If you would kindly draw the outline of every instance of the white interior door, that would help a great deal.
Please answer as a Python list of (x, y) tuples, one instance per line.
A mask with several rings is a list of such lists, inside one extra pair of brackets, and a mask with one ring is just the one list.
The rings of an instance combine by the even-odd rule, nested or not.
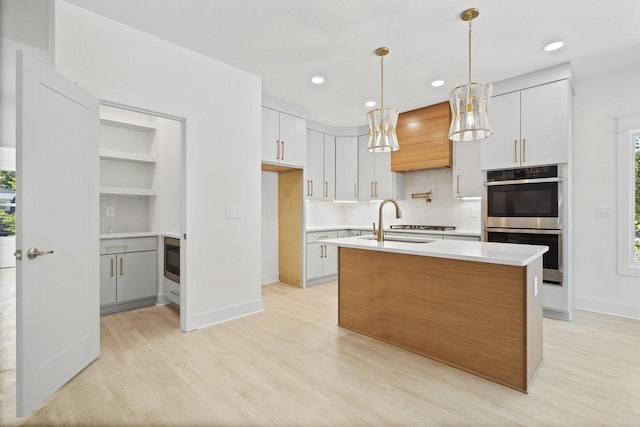
[[(16, 247), (22, 254), (16, 263), (17, 357), (17, 416), (24, 416), (35, 409), (61, 386), (99, 356), (99, 301), (98, 134), (98, 100), (46, 66), (18, 52), (17, 65), (17, 164)], [(31, 258), (26, 253), (35, 249), (52, 253)]]

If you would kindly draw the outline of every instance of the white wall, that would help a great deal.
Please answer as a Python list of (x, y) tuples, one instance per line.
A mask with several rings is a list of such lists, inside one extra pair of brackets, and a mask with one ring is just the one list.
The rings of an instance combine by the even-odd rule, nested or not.
[[(574, 128), (574, 249), (574, 275), (576, 308), (590, 310), (624, 316), (640, 318), (640, 278), (618, 275), (616, 269), (616, 149), (616, 117), (640, 113), (640, 67), (576, 81)], [(611, 219), (596, 219), (596, 208), (610, 208), (614, 213)]]
[[(397, 196), (402, 212), (402, 218), (396, 219), (392, 208), (385, 207), (384, 222), (385, 227), (395, 224), (452, 225), (465, 230), (480, 230), (480, 208), (481, 202), (477, 200), (461, 200), (453, 198), (452, 169), (435, 169), (404, 173), (401, 191)], [(354, 203), (336, 203), (306, 202), (307, 226), (318, 226), (342, 224), (371, 227), (373, 221), (378, 222), (378, 213), (379, 203), (362, 202)], [(421, 193), (427, 191), (432, 191), (432, 202), (427, 204), (424, 199), (411, 199), (411, 193)], [(474, 207), (478, 214), (476, 218), (472, 217)]]
[(180, 219), (181, 213), (180, 207), (182, 190), (181, 185), (181, 125), (180, 121), (163, 118), (158, 118), (158, 151), (156, 185), (158, 192), (157, 209), (158, 229), (161, 233), (180, 234), (181, 223)]
[(272, 172), (262, 171), (262, 184), (261, 203), (262, 215), (261, 226), (262, 230), (261, 237), (262, 267), (262, 284), (266, 284), (275, 282), (279, 280), (279, 235), (278, 228), (279, 224), (278, 219), (278, 173)]
[[(261, 82), (258, 77), (205, 57), (64, 2), (57, 0), (55, 4), (55, 58), (56, 70), (102, 99), (186, 118), (186, 227), (181, 230), (189, 236), (182, 246), (186, 261), (182, 328), (188, 330), (199, 328), (262, 310), (260, 248), (255, 241), (260, 232), (260, 182)], [(241, 206), (241, 219), (225, 219), (225, 205)]]

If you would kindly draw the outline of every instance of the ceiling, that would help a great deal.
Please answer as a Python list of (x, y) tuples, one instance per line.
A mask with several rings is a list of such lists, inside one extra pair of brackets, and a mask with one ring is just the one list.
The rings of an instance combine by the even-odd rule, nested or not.
[[(599, 75), (624, 67), (640, 67), (640, 0), (470, 0), (172, 0), (67, 0), (68, 2), (262, 77), (263, 95), (294, 105), (310, 119), (331, 126), (357, 126), (365, 124), (365, 101), (380, 99), (380, 77), (379, 58), (373, 53), (377, 47), (386, 46), (391, 50), (385, 60), (385, 105), (404, 111), (447, 100), (452, 88), (467, 81), (467, 24), (460, 20), (460, 12), (469, 7), (479, 7), (480, 15), (473, 23), (473, 81), (493, 82), (568, 61), (572, 62), (576, 80)], [(564, 49), (550, 53), (542, 51), (542, 46), (557, 39), (565, 41)], [(323, 75), (325, 83), (318, 86), (309, 82), (313, 75)], [(434, 89), (429, 83), (436, 79), (445, 80), (444, 86)]]

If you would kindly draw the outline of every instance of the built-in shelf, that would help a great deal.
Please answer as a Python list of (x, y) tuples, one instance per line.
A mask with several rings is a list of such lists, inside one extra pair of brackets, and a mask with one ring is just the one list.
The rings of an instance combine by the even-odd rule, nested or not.
[(156, 196), (156, 190), (151, 188), (122, 187), (114, 187), (100, 186), (100, 193), (103, 194), (129, 195), (150, 196)]
[(100, 159), (131, 162), (140, 163), (156, 163), (156, 156), (149, 154), (129, 152), (110, 150), (100, 149)]
[(107, 112), (101, 112), (100, 123), (104, 125), (114, 126), (117, 127), (149, 132), (157, 130), (157, 124), (149, 120), (140, 119), (136, 117), (125, 117), (117, 115), (113, 115)]

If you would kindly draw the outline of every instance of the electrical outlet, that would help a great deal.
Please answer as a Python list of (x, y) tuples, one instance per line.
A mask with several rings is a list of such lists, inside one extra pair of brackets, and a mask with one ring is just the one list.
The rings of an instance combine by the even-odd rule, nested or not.
[(474, 218), (478, 218), (479, 213), (478, 208), (475, 208), (475, 207), (471, 209), (471, 217)]
[(238, 206), (226, 206), (226, 218), (240, 218), (240, 207)]
[(611, 208), (607, 208), (604, 207), (600, 208), (596, 208), (596, 218), (599, 219), (611, 219), (612, 215)]
[(113, 217), (114, 215), (114, 207), (112, 206), (108, 206), (110, 207), (106, 207), (106, 216), (109, 217)]

